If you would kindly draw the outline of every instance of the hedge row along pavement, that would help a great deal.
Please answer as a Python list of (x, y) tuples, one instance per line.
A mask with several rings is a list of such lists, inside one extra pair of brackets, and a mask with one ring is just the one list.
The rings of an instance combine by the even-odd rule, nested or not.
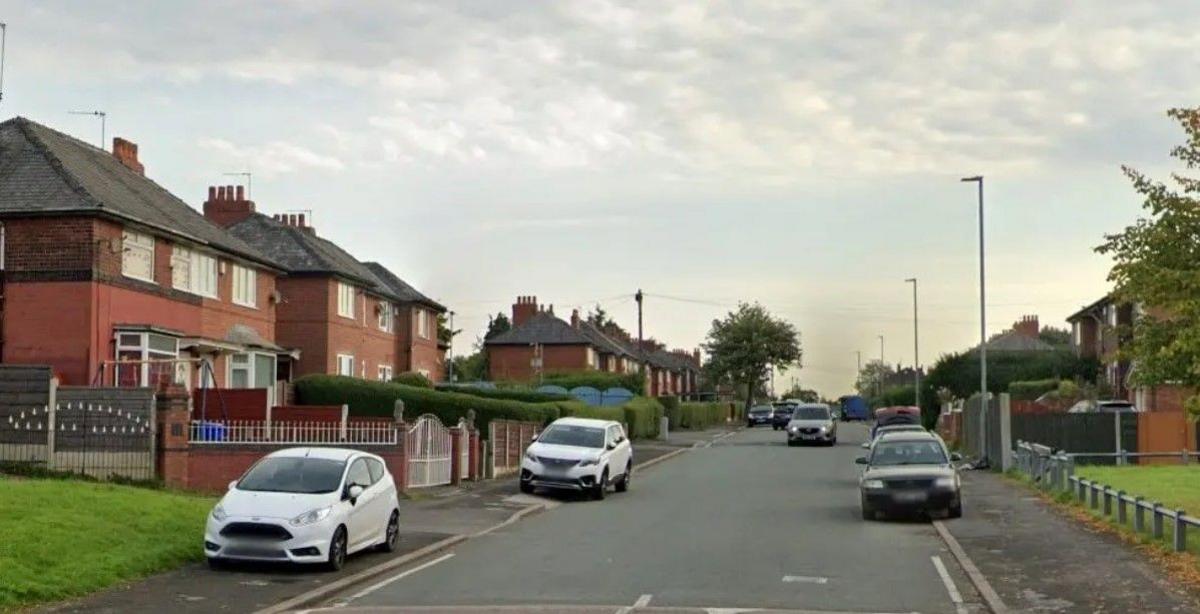
[(627, 404), (617, 407), (593, 407), (576, 400), (549, 401), (532, 403), (500, 398), (490, 398), (462, 392), (438, 390), (331, 375), (308, 375), (294, 381), (297, 403), (303, 405), (348, 405), (353, 416), (392, 416), (396, 399), (404, 401), (406, 419), (428, 413), (436, 416), (445, 424), (454, 425), (472, 409), (476, 413), (476, 424), (483, 437), (487, 438), (487, 424), (496, 419), (522, 420), (546, 424), (560, 417), (569, 416), (609, 419), (625, 423), (630, 436), (634, 438), (657, 437), (659, 421), (663, 414), (663, 407), (657, 400), (637, 396)]
[(546, 385), (557, 385), (569, 390), (581, 386), (595, 388), (602, 391), (611, 388), (624, 388), (637, 395), (644, 391), (645, 381), (644, 376), (639, 373), (629, 373), (623, 374), (600, 372), (575, 372), (548, 373), (543, 376), (542, 383)]
[(742, 408), (735, 403), (731, 412), (731, 403), (712, 402), (708, 403), (689, 402), (680, 404), (678, 427), (672, 427), (688, 430), (702, 430), (718, 425), (725, 424), (727, 417), (731, 417), (739, 423), (742, 418)]
[(437, 384), (436, 389), (440, 391), (461, 393), (485, 398), (510, 400), (530, 403), (534, 403), (575, 400), (571, 395), (538, 392), (529, 388), (479, 388), (472, 386), (445, 384)]

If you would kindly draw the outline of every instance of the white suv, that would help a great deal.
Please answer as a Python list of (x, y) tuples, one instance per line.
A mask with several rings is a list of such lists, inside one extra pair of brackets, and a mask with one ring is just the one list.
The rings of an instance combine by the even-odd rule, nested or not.
[(523, 493), (531, 493), (538, 487), (589, 492), (595, 499), (603, 499), (609, 485), (613, 485), (618, 492), (625, 492), (629, 487), (632, 470), (632, 448), (621, 424), (613, 421), (577, 418), (564, 418), (555, 421), (543, 430), (525, 452), (521, 465), (520, 488)]

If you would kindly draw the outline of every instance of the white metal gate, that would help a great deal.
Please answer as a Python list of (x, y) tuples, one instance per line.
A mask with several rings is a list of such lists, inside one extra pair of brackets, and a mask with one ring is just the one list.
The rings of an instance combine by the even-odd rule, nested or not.
[(419, 488), (447, 484), (451, 483), (451, 462), (452, 446), (450, 430), (444, 426), (438, 418), (430, 413), (419, 417), (407, 433), (405, 442), (408, 465), (408, 488)]
[(471, 443), (470, 430), (467, 421), (464, 419), (459, 422), (458, 427), (460, 430), (460, 447), (459, 480), (468, 480), (470, 475), (470, 451)]

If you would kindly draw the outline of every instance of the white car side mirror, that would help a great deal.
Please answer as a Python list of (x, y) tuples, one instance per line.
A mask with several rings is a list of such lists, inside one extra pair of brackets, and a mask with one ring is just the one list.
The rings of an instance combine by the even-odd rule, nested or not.
[(870, 448), (870, 444), (869, 442), (865, 442), (861, 444), (860, 447), (864, 449), (868, 449)]
[(352, 484), (346, 489), (347, 497), (351, 502), (352, 504), (356, 502), (357, 498), (361, 496), (364, 490), (363, 487), (357, 484)]
[(237, 480), (236, 480), (229, 482), (227, 490), (232, 490), (235, 488), (237, 484)]

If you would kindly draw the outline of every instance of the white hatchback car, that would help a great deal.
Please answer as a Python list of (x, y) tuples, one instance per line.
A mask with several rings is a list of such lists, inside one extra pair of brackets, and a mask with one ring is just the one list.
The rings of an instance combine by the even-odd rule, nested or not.
[(620, 493), (629, 489), (632, 471), (632, 448), (621, 424), (613, 421), (577, 418), (563, 418), (553, 422), (540, 433), (526, 451), (521, 463), (520, 488), (522, 492), (531, 493), (538, 487), (589, 492), (595, 499), (603, 499), (610, 484)]
[(397, 490), (383, 458), (356, 450), (312, 447), (280, 450), (260, 459), (237, 481), (230, 483), (229, 489), (208, 516), (203, 548), (211, 566), (217, 567), (226, 560), (245, 560), (324, 564), (329, 569), (340, 570), (348, 554), (372, 547), (392, 552), (397, 546), (399, 521)]

